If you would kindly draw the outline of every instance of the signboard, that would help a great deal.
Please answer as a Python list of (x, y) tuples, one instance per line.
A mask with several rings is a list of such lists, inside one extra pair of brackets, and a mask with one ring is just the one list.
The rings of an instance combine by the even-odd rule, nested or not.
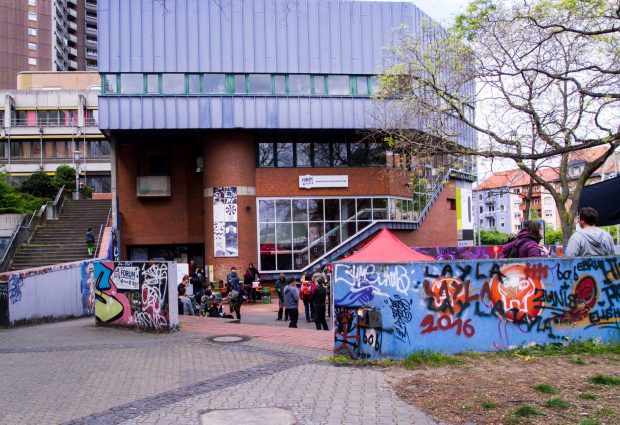
[(114, 270), (112, 274), (111, 279), (117, 289), (130, 290), (139, 290), (139, 282), (140, 270), (138, 267), (122, 266), (117, 266)]
[(304, 189), (321, 188), (348, 188), (348, 175), (305, 175), (303, 176), (299, 176), (299, 187)]
[(238, 234), (237, 211), (237, 187), (214, 187), (213, 192), (214, 246), (214, 252), (216, 257), (234, 257), (238, 256)]

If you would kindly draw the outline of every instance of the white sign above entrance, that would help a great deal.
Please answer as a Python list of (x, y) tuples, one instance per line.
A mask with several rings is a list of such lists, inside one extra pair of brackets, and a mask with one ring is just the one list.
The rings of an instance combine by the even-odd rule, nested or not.
[(299, 187), (304, 189), (321, 188), (348, 188), (348, 175), (305, 175), (303, 176), (299, 176)]

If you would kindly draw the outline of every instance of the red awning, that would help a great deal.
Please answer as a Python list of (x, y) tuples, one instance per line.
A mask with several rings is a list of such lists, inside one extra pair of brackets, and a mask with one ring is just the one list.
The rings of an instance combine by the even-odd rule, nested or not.
[(381, 232), (362, 248), (352, 255), (341, 260), (347, 262), (373, 263), (400, 262), (433, 261), (433, 257), (425, 255), (414, 250), (409, 247), (401, 241), (392, 233), (388, 230), (384, 228)]

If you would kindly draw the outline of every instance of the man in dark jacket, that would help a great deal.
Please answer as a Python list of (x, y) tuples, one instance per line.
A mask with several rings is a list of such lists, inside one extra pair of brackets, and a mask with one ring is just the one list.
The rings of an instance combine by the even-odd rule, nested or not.
[(326, 290), (324, 286), (325, 282), (323, 278), (319, 277), (316, 282), (317, 283), (313, 293), (312, 292), (311, 301), (313, 306), (313, 310), (316, 328), (317, 330), (321, 330), (321, 326), (323, 330), (329, 330), (326, 320)]
[[(284, 274), (280, 274), (279, 278), (275, 281), (275, 291), (278, 296), (278, 312), (276, 320), (282, 320), (283, 313), (284, 309), (284, 290), (287, 284)], [(286, 315), (284, 320), (288, 320), (288, 315)]]
[(240, 309), (242, 300), (243, 292), (239, 277), (236, 271), (236, 267), (231, 267), (231, 271), (227, 276), (227, 282), (230, 286), (229, 300), (238, 320), (240, 320)]
[(95, 238), (92, 229), (92, 227), (89, 227), (87, 231), (85, 239), (86, 239), (87, 250), (89, 256), (92, 256), (94, 253)]
[(297, 324), (299, 315), (298, 308), (299, 297), (299, 293), (293, 278), (289, 278), (289, 283), (284, 289), (284, 301), (286, 310), (289, 314), (290, 320), (289, 327), (293, 328), (297, 328)]

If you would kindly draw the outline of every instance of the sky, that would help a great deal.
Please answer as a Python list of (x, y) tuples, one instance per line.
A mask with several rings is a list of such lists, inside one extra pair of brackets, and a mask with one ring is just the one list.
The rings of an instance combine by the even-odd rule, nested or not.
[(385, 0), (388, 1), (409, 2), (413, 3), (434, 19), (443, 24), (447, 24), (448, 25), (453, 22), (453, 18), (461, 11), (468, 2), (468, 0)]

